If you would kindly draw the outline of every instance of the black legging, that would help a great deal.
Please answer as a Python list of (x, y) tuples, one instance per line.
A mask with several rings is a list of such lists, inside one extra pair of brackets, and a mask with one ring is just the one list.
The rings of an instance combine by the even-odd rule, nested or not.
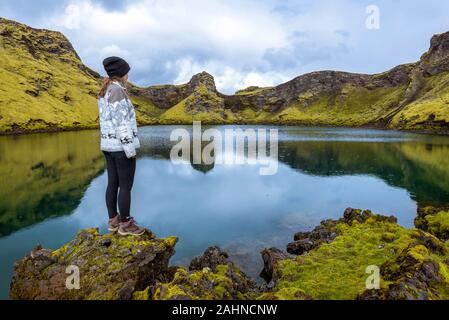
[(109, 216), (112, 220), (117, 214), (117, 197), (118, 199), (118, 206), (121, 220), (126, 221), (130, 216), (131, 192), (133, 185), (136, 166), (136, 159), (127, 159), (125, 152), (103, 152), (106, 159), (108, 178), (108, 186), (106, 192), (106, 202)]

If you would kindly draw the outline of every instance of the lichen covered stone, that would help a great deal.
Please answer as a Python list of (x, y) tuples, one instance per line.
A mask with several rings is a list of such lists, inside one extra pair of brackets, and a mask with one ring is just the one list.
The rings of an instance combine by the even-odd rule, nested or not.
[(184, 268), (179, 268), (176, 273), (172, 281), (168, 283), (158, 283), (153, 288), (153, 300), (245, 300), (255, 298), (257, 293), (254, 282), (248, 277), (237, 267), (231, 263), (217, 266), (215, 272), (207, 267), (200, 271), (189, 272)]
[(444, 241), (449, 239), (449, 208), (424, 207), (418, 209), (418, 215), (415, 219), (415, 223), (416, 227), (420, 229), (428, 232), (434, 235), (440, 239)]
[(244, 300), (257, 298), (258, 292), (258, 288), (253, 280), (237, 267), (229, 258), (228, 254), (216, 246), (208, 248), (201, 256), (193, 258), (190, 264), (189, 271), (183, 267), (174, 267), (172, 281), (156, 283), (151, 289), (152, 293), (152, 299), (157, 300)]
[[(149, 230), (143, 237), (122, 237), (112, 234), (100, 235), (97, 229), (90, 229), (79, 232), (75, 239), (62, 247), (54, 251), (37, 247), (27, 256), (15, 264), (10, 293), (10, 299), (17, 299), (37, 300), (46, 299), (81, 299), (86, 300), (93, 299), (98, 300), (131, 299), (135, 291), (143, 290), (157, 281), (164, 281), (167, 275), (169, 258), (175, 253), (176, 237), (156, 238)], [(69, 289), (66, 285), (67, 278), (71, 275), (65, 272), (74, 268), (79, 268), (79, 289)]]
[[(83, 230), (69, 243), (56, 250), (45, 249), (38, 247), (15, 265), (10, 294), (11, 299), (106, 299), (161, 300), (240, 300), (252, 299), (267, 300), (342, 299), (383, 299), (388, 300), (411, 299), (449, 299), (449, 243), (428, 232), (420, 229), (408, 229), (398, 225), (394, 217), (388, 217), (361, 210), (348, 208), (341, 219), (324, 221), (312, 231), (295, 233), (293, 244), (288, 244), (291, 254), (275, 248), (261, 250), (264, 268), (261, 274), (268, 284), (259, 286), (233, 262), (229, 260), (229, 255), (218, 247), (210, 247), (200, 256), (193, 259), (188, 268), (168, 265), (178, 239), (174, 237), (158, 238), (150, 232), (142, 237), (120, 237), (112, 234), (100, 235), (97, 229)], [(81, 288), (72, 290), (66, 287), (67, 270), (73, 270), (74, 265), (79, 270)], [(441, 211), (426, 210), (427, 214), (420, 216), (429, 232), (439, 219)], [(378, 283), (379, 288), (372, 288), (373, 283)], [(373, 281), (372, 276), (378, 276), (378, 281)]]
[[(274, 266), (272, 274), (274, 283), (260, 298), (284, 299), (431, 299), (447, 299), (449, 290), (448, 266), (448, 245), (434, 236), (421, 230), (403, 228), (397, 224), (394, 218), (377, 215), (367, 211), (348, 209), (343, 219), (334, 222), (326, 221), (322, 226), (327, 225), (336, 235), (332, 241), (321, 241), (317, 236), (315, 240), (318, 244), (312, 249), (292, 258), (279, 259)], [(380, 269), (380, 290), (367, 290), (367, 279), (371, 274), (367, 271), (373, 266)], [(309, 237), (313, 232), (299, 235), (299, 237)], [(329, 232), (320, 232), (326, 240)], [(325, 231), (322, 227), (317, 230)]]

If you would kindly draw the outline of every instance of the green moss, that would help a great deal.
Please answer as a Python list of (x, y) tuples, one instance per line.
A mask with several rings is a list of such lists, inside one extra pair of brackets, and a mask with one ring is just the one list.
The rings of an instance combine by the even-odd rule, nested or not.
[(160, 123), (164, 124), (191, 123), (194, 121), (200, 121), (206, 124), (227, 123), (231, 123), (235, 121), (235, 117), (231, 111), (224, 108), (224, 100), (215, 93), (207, 89), (206, 85), (200, 84), (191, 95), (179, 103), (163, 113), (160, 117)]
[(448, 283), (449, 283), (449, 267), (447, 263), (443, 262), (439, 262), (439, 271), (442, 276), (444, 281)]
[(440, 239), (444, 241), (449, 240), (449, 212), (446, 208), (424, 207), (418, 209), (418, 215), (415, 219), (415, 226), (420, 229), (428, 232), (434, 235)]
[[(379, 88), (376, 83), (389, 75), (385, 73), (372, 76), (364, 86), (346, 85), (332, 93), (320, 91), (314, 88), (299, 93), (294, 91), (290, 97), (272, 95), (276, 88), (251, 87), (236, 92), (234, 96), (227, 98), (230, 103), (225, 108), (223, 96), (201, 84), (188, 97), (180, 101), (190, 89), (188, 85), (164, 85), (151, 87), (166, 92), (170, 105), (163, 109), (157, 107), (145, 94), (145, 89), (132, 86), (132, 100), (135, 105), (138, 123), (142, 125), (163, 124), (188, 124), (199, 120), (207, 124), (231, 124), (235, 123), (256, 124), (277, 124), (282, 125), (295, 124), (349, 126), (377, 125), (392, 128), (449, 132), (449, 72), (443, 72), (426, 78), (418, 73), (415, 64), (400, 67), (411, 77), (411, 84)], [(45, 130), (60, 130), (98, 127), (98, 114), (96, 96), (101, 84), (99, 75), (85, 67), (68, 40), (59, 32), (33, 29), (2, 18), (0, 26), (0, 58), (2, 62), (0, 69), (0, 132), (23, 132)]]
[(439, 74), (429, 77), (423, 79), (423, 85), (415, 100), (402, 109), (393, 119), (391, 123), (391, 127), (398, 127), (406, 129), (438, 129), (447, 127), (449, 120), (449, 72), (444, 72)]
[(237, 91), (235, 94), (238, 96), (255, 95), (261, 93), (266, 90), (269, 89), (271, 89), (271, 87), (263, 87), (251, 86), (247, 88), (242, 90)]
[(147, 287), (145, 290), (141, 291), (137, 291), (133, 293), (132, 301), (133, 300), (150, 300), (150, 287)]
[[(101, 86), (101, 80), (99, 75), (85, 67), (77, 55), (69, 41), (59, 32), (44, 30), (32, 29), (23, 25), (2, 18), (0, 25), (0, 58), (2, 62), (0, 68), (0, 132), (7, 132), (93, 128), (98, 127), (98, 117), (97, 94)], [(147, 99), (137, 96), (131, 99), (137, 104), (136, 113), (139, 123), (144, 124), (152, 124), (162, 112), (151, 104)]]
[[(36, 249), (34, 253), (26, 257), (16, 265), (15, 276), (12, 283), (11, 295), (12, 299), (58, 299), (63, 300), (67, 299), (100, 300), (114, 300), (120, 298), (146, 299), (150, 296), (149, 289), (135, 293), (132, 297), (127, 294), (133, 294), (134, 286), (150, 285), (158, 278), (162, 278), (166, 275), (169, 259), (174, 253), (175, 238), (156, 238), (150, 231), (139, 237), (121, 237), (114, 234), (100, 235), (97, 229), (87, 229), (79, 232), (73, 241), (56, 250)], [(69, 264), (79, 267), (80, 281), (80, 290), (67, 290), (65, 286), (66, 268)], [(30, 291), (28, 287), (36, 287), (36, 291)]]
[(381, 240), (388, 243), (395, 241), (398, 238), (397, 235), (391, 232), (384, 232), (386, 233), (382, 234)]
[(348, 85), (344, 87), (338, 95), (315, 95), (309, 92), (306, 92), (299, 96), (296, 103), (276, 114), (270, 119), (274, 122), (278, 122), (282, 124), (306, 124), (327, 125), (350, 126), (360, 126), (376, 122), (392, 108), (399, 104), (406, 87), (404, 86), (389, 88), (370, 89), (353, 87)]
[[(348, 299), (354, 299), (366, 295), (370, 296), (372, 292), (366, 288), (366, 281), (371, 274), (367, 273), (367, 267), (377, 266), (381, 272), (380, 290), (374, 290), (376, 298), (393, 299), (445, 299), (449, 298), (448, 263), (449, 246), (432, 235), (421, 230), (400, 227), (393, 219), (363, 211), (359, 218), (355, 217), (351, 220), (340, 220), (333, 229), (338, 235), (332, 242), (322, 244), (317, 248), (297, 257), (278, 261), (275, 267), (275, 278), (276, 284), (274, 289), (259, 296), (259, 299), (329, 299), (333, 300)], [(358, 219), (363, 216), (367, 219)]]
[(435, 235), (439, 238), (444, 240), (448, 240), (449, 238), (449, 212), (445, 212), (441, 211), (435, 215), (427, 215), (426, 218), (429, 232)]
[[(279, 264), (280, 279), (274, 291), (298, 289), (302, 291), (308, 296), (314, 299), (355, 299), (358, 294), (366, 289), (367, 266), (375, 265), (379, 267), (389, 259), (395, 256), (412, 241), (410, 231), (395, 224), (385, 221), (378, 221), (374, 218), (370, 218), (364, 223), (355, 223), (350, 226), (344, 223), (337, 224), (337, 228), (340, 235), (330, 244), (324, 244), (317, 249), (294, 259), (283, 260)], [(385, 242), (385, 234), (395, 234), (394, 240), (390, 235)]]
[(0, 88), (0, 131), (17, 130), (37, 130), (55, 127), (59, 128), (94, 127), (98, 116), (95, 93), (98, 89), (99, 82), (94, 76), (80, 69), (81, 62), (66, 38), (60, 33), (42, 30), (32, 30), (23, 25), (14, 24), (3, 19), (0, 28), (0, 57), (3, 62), (0, 68), (2, 86)]
[(132, 95), (131, 98), (133, 104), (135, 108), (136, 114), (136, 118), (137, 122), (141, 125), (147, 125), (156, 124), (159, 122), (159, 118), (164, 111), (155, 106), (150, 100), (142, 96)]
[[(53, 252), (52, 256), (61, 262), (65, 261), (69, 262), (81, 258), (85, 261), (81, 267), (80, 273), (86, 274), (81, 279), (81, 286), (84, 292), (91, 292), (83, 299), (102, 300), (109, 300), (116, 299), (118, 293), (124, 284), (119, 278), (115, 281), (110, 277), (127, 264), (131, 262), (132, 257), (145, 248), (153, 248), (155, 254), (162, 252), (173, 246), (166, 246), (166, 244), (176, 244), (173, 240), (166, 241), (166, 239), (156, 239), (151, 235), (139, 238), (133, 237), (119, 237), (109, 234), (100, 236), (97, 229), (88, 229), (81, 232), (75, 240), (62, 248)], [(88, 238), (93, 237), (97, 242), (111, 241), (111, 245), (105, 251), (99, 246), (98, 253), (94, 255), (91, 250), (92, 240), (82, 240), (87, 237)], [(143, 298), (148, 295), (148, 291), (144, 291), (136, 294), (133, 298)], [(129, 270), (128, 278), (137, 277), (137, 274), (131, 274), (138, 270)], [(84, 260), (87, 255), (95, 258), (92, 260)], [(89, 291), (89, 288), (97, 288), (94, 290)], [(93, 270), (101, 270), (101, 272), (96, 272)], [(104, 290), (98, 290), (98, 288), (104, 288)]]
[(257, 296), (257, 300), (304, 300), (308, 299), (303, 290), (293, 287), (285, 287), (273, 292), (268, 292), (264, 293), (258, 297)]
[(423, 262), (425, 259), (429, 254), (429, 252), (426, 247), (422, 245), (419, 245), (414, 247), (409, 250), (409, 256), (416, 260), (418, 262)]
[(200, 271), (189, 272), (184, 268), (178, 268), (172, 281), (168, 283), (160, 283), (155, 286), (154, 300), (169, 300), (182, 298), (192, 300), (220, 300), (239, 299), (243, 300), (255, 296), (248, 289), (252, 282), (236, 267), (232, 263), (227, 265), (218, 265), (215, 271), (205, 268)]

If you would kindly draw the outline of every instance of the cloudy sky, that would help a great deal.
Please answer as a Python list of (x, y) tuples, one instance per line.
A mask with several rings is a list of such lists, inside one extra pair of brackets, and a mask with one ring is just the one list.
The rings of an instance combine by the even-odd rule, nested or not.
[[(219, 90), (228, 93), (252, 85), (266, 86), (279, 84), (306, 72), (330, 69), (366, 73), (382, 72), (398, 64), (416, 61), (428, 47), (432, 34), (449, 31), (449, 0), (424, 0), (420, 1), (400, 0), (262, 0), (189, 0), (0, 0), (0, 16), (15, 20), (36, 27), (61, 31), (68, 37), (85, 63), (92, 68), (102, 73), (101, 59), (111, 55), (118, 55), (128, 59), (132, 66), (131, 81), (142, 86), (157, 84), (187, 82), (196, 72), (207, 71), (215, 77)], [(376, 11), (372, 11), (373, 5), (380, 10), (377, 29)]]

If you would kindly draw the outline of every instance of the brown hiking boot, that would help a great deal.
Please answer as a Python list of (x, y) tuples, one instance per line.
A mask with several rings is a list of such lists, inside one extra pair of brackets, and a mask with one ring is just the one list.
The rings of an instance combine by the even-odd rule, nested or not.
[(118, 234), (122, 236), (132, 235), (133, 236), (140, 236), (144, 234), (145, 233), (145, 229), (138, 226), (133, 218), (130, 218), (129, 220), (125, 222), (121, 222), (118, 230)]
[(109, 218), (108, 227), (108, 231), (111, 232), (117, 232), (119, 228), (120, 222), (118, 213), (114, 218), (110, 219)]

